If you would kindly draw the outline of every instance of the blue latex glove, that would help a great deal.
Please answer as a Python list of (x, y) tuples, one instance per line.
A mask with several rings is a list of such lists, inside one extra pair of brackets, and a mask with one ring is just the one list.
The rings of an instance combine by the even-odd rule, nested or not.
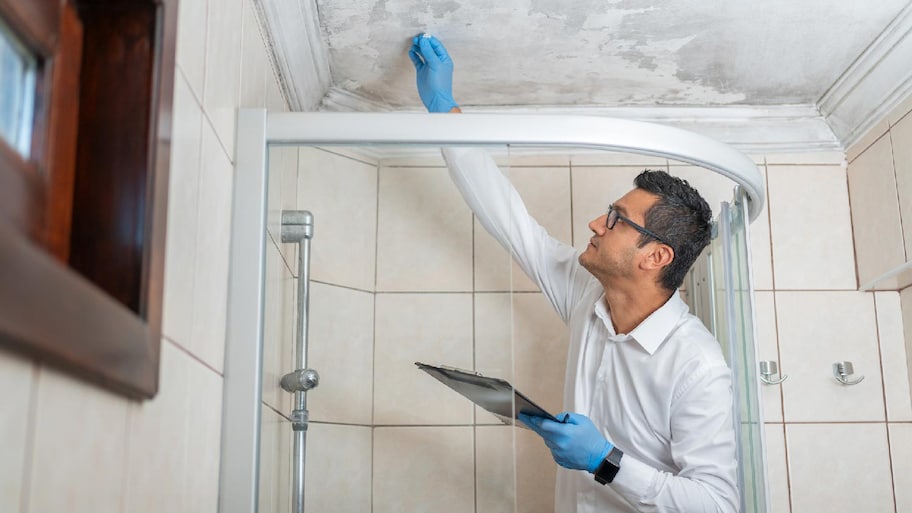
[(520, 413), (518, 418), (544, 439), (546, 445), (551, 451), (553, 457), (557, 463), (565, 468), (583, 470), (593, 473), (598, 467), (614, 446), (606, 439), (588, 417), (580, 414), (565, 412), (557, 415), (557, 419), (566, 419), (561, 423), (539, 417), (530, 416)]
[(417, 74), (417, 86), (420, 98), (429, 112), (448, 112), (458, 106), (452, 95), (453, 62), (441, 42), (434, 37), (425, 37), (418, 35), (413, 40), (413, 44), (409, 52), (409, 56), (415, 67)]

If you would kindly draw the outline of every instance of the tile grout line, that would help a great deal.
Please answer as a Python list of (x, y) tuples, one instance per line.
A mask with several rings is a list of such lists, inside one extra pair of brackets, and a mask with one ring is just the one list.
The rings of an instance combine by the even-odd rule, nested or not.
[(379, 279), (379, 245), (380, 189), (381, 167), (378, 162), (376, 166), (375, 195), (374, 252), (374, 289), (372, 293), (373, 321), (372, 325), (371, 386), (371, 416), (370, 420), (371, 448), (370, 509), (373, 513), (374, 507), (376, 464), (375, 458), (376, 450), (376, 428), (375, 424), (376, 408), (376, 392), (377, 318), (377, 291)]
[(878, 362), (880, 367), (881, 379), (881, 388), (884, 410), (885, 428), (887, 447), (887, 453), (891, 484), (891, 489), (893, 505), (893, 512), (896, 513), (897, 506), (896, 493), (895, 488), (896, 484), (892, 454), (892, 447), (890, 441), (889, 416), (886, 392), (886, 380), (884, 377), (884, 372), (881, 335), (880, 319), (878, 302), (876, 292), (872, 296), (874, 307), (875, 332), (877, 344)]

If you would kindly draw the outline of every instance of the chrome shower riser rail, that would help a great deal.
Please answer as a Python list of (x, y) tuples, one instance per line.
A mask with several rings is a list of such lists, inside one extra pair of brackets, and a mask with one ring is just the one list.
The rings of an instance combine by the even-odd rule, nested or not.
[(703, 167), (732, 179), (743, 187), (749, 198), (750, 220), (756, 218), (762, 210), (765, 199), (762, 177), (756, 165), (742, 153), (722, 143), (688, 131), (655, 124), (591, 116), (511, 115), (498, 114), (302, 113), (267, 114), (263, 109), (242, 109), (238, 113), (229, 285), (220, 484), (220, 513), (255, 513), (258, 501), (258, 471), (262, 393), (263, 302), (265, 270), (268, 152), (269, 145), (366, 145), (487, 146), (491, 145), (536, 146), (594, 149), (662, 157)]

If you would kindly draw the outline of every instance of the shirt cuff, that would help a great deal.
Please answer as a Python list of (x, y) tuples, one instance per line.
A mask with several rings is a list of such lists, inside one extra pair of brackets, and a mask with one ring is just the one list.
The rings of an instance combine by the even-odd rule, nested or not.
[(649, 496), (649, 492), (653, 487), (659, 472), (654, 468), (626, 454), (621, 459), (620, 469), (611, 484), (612, 488), (623, 496), (633, 504), (641, 503), (643, 498)]

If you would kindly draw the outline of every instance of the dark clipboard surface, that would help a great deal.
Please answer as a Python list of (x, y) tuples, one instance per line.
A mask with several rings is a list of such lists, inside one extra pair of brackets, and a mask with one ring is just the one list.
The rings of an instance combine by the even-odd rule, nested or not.
[[(449, 387), (496, 416), (506, 424), (516, 425), (522, 427), (527, 427), (521, 422), (515, 422), (519, 413), (542, 417), (558, 422), (559, 420), (518, 391), (508, 382), (502, 379), (482, 376), (472, 372), (451, 368), (431, 365), (420, 362), (414, 362), (418, 367)], [(514, 400), (516, 409), (514, 413)]]

